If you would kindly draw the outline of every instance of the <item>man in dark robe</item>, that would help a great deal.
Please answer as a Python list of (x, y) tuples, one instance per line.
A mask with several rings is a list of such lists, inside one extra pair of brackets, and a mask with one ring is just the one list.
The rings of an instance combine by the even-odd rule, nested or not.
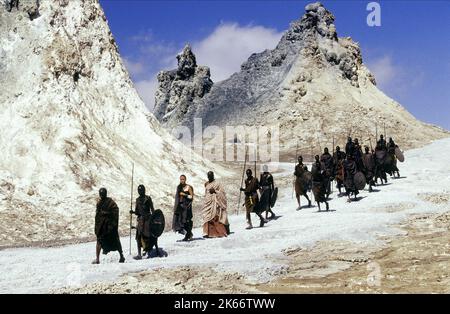
[(325, 182), (324, 181), (326, 188), (326, 198), (328, 198), (331, 193), (331, 183), (334, 178), (333, 179), (334, 169), (334, 162), (333, 158), (329, 152), (328, 148), (325, 148), (323, 153), (320, 158), (320, 161), (322, 165), (322, 167), (324, 171), (323, 173)]
[(397, 146), (391, 137), (390, 136), (387, 146), (387, 151), (390, 156), (392, 161), (390, 169), (391, 173), (391, 175), (395, 176), (395, 173), (397, 173), (397, 176), (400, 177), (399, 170), (397, 166), (397, 158), (395, 152), (395, 151), (398, 146), (398, 144)]
[(378, 178), (382, 179), (381, 180), (381, 184), (387, 183), (387, 179), (386, 172), (389, 171), (390, 166), (389, 157), (387, 151), (386, 143), (383, 137), (383, 135), (380, 135), (380, 139), (377, 143), (377, 144), (375, 148), (375, 180), (374, 178), (375, 183), (378, 183)]
[(125, 259), (123, 253), (118, 231), (119, 217), (119, 209), (116, 203), (111, 198), (107, 197), (107, 191), (104, 187), (99, 190), (100, 198), (96, 204), (95, 227), (95, 234), (97, 238), (96, 251), (96, 259), (91, 263), (96, 264), (100, 263), (99, 257), (102, 249), (105, 255), (112, 251), (118, 251), (120, 255), (119, 263), (124, 263)]
[(295, 183), (294, 181), (295, 188), (295, 192), (298, 205), (298, 209), (300, 209), (301, 205), (301, 196), (304, 196), (308, 201), (309, 207), (311, 207), (311, 201), (307, 195), (309, 182), (305, 179), (305, 175), (304, 175), (307, 171), (307, 167), (303, 164), (303, 160), (302, 156), (298, 156), (298, 163), (295, 167), (294, 175), (295, 177)]
[(385, 140), (383, 135), (380, 135), (380, 139), (377, 142), (377, 149), (382, 150), (387, 150), (386, 140)]
[(193, 224), (192, 218), (193, 218), (192, 210), (192, 206), (194, 194), (193, 187), (187, 184), (185, 175), (180, 175), (180, 183), (177, 187), (175, 196), (175, 200), (173, 220), (172, 227), (173, 231), (186, 235), (181, 241), (190, 241), (193, 236), (192, 232)]
[(9, 12), (11, 12), (14, 7), (18, 10), (19, 2), (19, 0), (6, 0), (6, 5), (8, 13)]
[(346, 145), (345, 150), (346, 155), (349, 155), (354, 156), (355, 154), (355, 147), (354, 142), (353, 142), (351, 137), (348, 137)]
[(323, 166), (318, 155), (315, 155), (315, 162), (312, 167), (311, 174), (312, 172), (312, 188), (315, 200), (318, 206), (319, 211), (321, 212), (320, 203), (325, 203), (327, 212), (329, 209), (329, 205), (327, 201), (326, 192), (326, 183), (327, 185), (326, 176), (326, 171)]
[(354, 143), (354, 153), (353, 157), (359, 171), (363, 171), (364, 167), (362, 159), (362, 155), (363, 155), (361, 144), (360, 146), (359, 141), (357, 138), (355, 138)]
[(272, 199), (272, 195), (275, 188), (274, 185), (274, 180), (272, 174), (268, 170), (268, 166), (264, 164), (263, 169), (263, 173), (261, 173), (259, 182), (260, 184), (261, 193), (260, 206), (261, 212), (266, 211), (266, 219), (268, 219), (268, 213), (270, 213), (270, 219), (276, 217), (271, 208)]
[(347, 202), (351, 202), (350, 195), (353, 194), (355, 198), (359, 192), (355, 186), (354, 177), (357, 172), (357, 168), (356, 164), (352, 155), (347, 155), (347, 157), (343, 164), (344, 172), (344, 187), (345, 185), (346, 194), (348, 198)]
[(150, 223), (150, 216), (154, 213), (154, 208), (152, 200), (150, 196), (146, 195), (145, 185), (138, 185), (138, 192), (139, 196), (136, 200), (135, 205), (135, 211), (130, 210), (130, 214), (135, 214), (137, 217), (136, 239), (138, 252), (138, 255), (133, 258), (137, 260), (142, 259), (141, 251), (146, 241), (144, 234), (144, 228), (149, 227), (145, 225)]
[(374, 180), (373, 180), (375, 172), (375, 158), (373, 153), (369, 151), (369, 147), (365, 146), (365, 152), (363, 156), (364, 173), (366, 178), (366, 181), (369, 186), (369, 192), (373, 192), (373, 188), (372, 188), (375, 184)]
[(334, 172), (334, 176), (336, 180), (337, 186), (338, 189), (340, 194), (342, 193), (342, 189), (344, 180), (344, 176), (343, 163), (346, 157), (345, 153), (341, 151), (339, 146), (337, 146), (335, 152), (333, 156), (335, 168)]
[(345, 153), (342, 150), (341, 152), (340, 146), (336, 146), (335, 151), (333, 155), (334, 160), (334, 164), (336, 165), (338, 161), (344, 160), (346, 157)]
[(253, 229), (251, 218), (251, 212), (255, 213), (260, 219), (260, 227), (263, 227), (267, 221), (262, 217), (260, 208), (259, 203), (258, 191), (259, 187), (259, 182), (257, 178), (253, 176), (251, 169), (247, 169), (246, 173), (247, 177), (245, 181), (245, 188), (240, 188), (240, 191), (243, 191), (245, 195), (245, 199), (246, 215), (247, 225), (246, 229)]

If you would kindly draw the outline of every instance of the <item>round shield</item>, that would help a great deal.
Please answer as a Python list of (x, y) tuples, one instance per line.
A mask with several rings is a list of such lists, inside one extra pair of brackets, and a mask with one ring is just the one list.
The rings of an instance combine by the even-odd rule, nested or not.
[(395, 150), (395, 155), (400, 162), (404, 162), (405, 159), (404, 156), (403, 152), (401, 151), (399, 147), (396, 147)]
[(366, 183), (366, 179), (365, 175), (361, 172), (357, 172), (354, 177), (354, 183), (357, 190), (363, 190), (365, 187)]
[(152, 237), (158, 238), (163, 232), (165, 227), (165, 219), (164, 215), (162, 211), (158, 209), (154, 211), (154, 212), (150, 218), (150, 230), (149, 230)]
[(272, 193), (270, 205), (271, 208), (273, 208), (276, 202), (278, 193), (278, 187), (275, 187)]

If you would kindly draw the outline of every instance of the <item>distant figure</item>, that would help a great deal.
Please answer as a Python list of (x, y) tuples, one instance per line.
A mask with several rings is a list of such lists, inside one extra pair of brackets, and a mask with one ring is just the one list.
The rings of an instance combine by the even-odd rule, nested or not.
[(363, 171), (364, 167), (362, 159), (363, 151), (362, 153), (362, 148), (357, 138), (355, 138), (354, 141), (354, 160), (356, 164), (359, 171)]
[(111, 198), (107, 197), (107, 191), (104, 187), (99, 190), (100, 198), (96, 205), (95, 226), (95, 233), (97, 238), (96, 251), (96, 259), (91, 263), (95, 264), (99, 264), (100, 262), (99, 258), (101, 249), (103, 249), (103, 254), (107, 254), (112, 251), (118, 251), (120, 255), (119, 263), (123, 263), (125, 260), (123, 253), (118, 231), (119, 217), (119, 209), (116, 203)]
[(333, 156), (335, 168), (334, 172), (334, 176), (336, 180), (336, 184), (340, 194), (342, 193), (342, 188), (344, 184), (344, 171), (343, 164), (346, 158), (346, 154), (345, 153), (341, 151), (339, 146), (336, 146), (336, 151)]
[(294, 184), (295, 189), (295, 193), (298, 205), (297, 209), (301, 209), (301, 196), (303, 196), (307, 199), (308, 203), (308, 206), (311, 207), (311, 201), (308, 196), (307, 193), (310, 184), (311, 178), (306, 175), (311, 175), (309, 174), (307, 166), (303, 164), (303, 160), (302, 156), (298, 156), (298, 163), (295, 167), (294, 175), (296, 176)]
[(383, 135), (380, 135), (380, 139), (377, 142), (376, 150), (381, 150), (386, 151), (387, 149), (387, 147), (386, 140), (385, 140)]
[(351, 137), (348, 137), (345, 149), (345, 152), (347, 156), (349, 155), (354, 156), (355, 154), (355, 147), (354, 142), (353, 142)]
[(223, 186), (214, 179), (214, 174), (211, 170), (207, 175), (209, 180), (205, 184), (205, 196), (202, 209), (203, 223), (203, 238), (225, 237), (230, 233), (227, 212), (227, 200)]
[(268, 170), (268, 166), (264, 164), (263, 168), (263, 172), (260, 176), (260, 182), (259, 180), (261, 191), (261, 198), (260, 202), (261, 210), (266, 212), (266, 219), (268, 219), (268, 213), (270, 213), (270, 219), (276, 217), (271, 208), (271, 205), (274, 200), (272, 200), (273, 191), (275, 190), (274, 181), (272, 174)]
[(326, 198), (328, 198), (331, 193), (331, 181), (333, 180), (334, 164), (334, 160), (330, 153), (329, 152), (328, 148), (325, 148), (323, 153), (320, 158), (320, 161), (322, 165), (322, 167), (324, 171), (324, 177), (326, 189)]
[(369, 185), (369, 192), (373, 192), (373, 188), (371, 188), (375, 185), (374, 178), (373, 180), (375, 173), (375, 165), (376, 167), (374, 153), (369, 152), (369, 147), (365, 146), (365, 152), (363, 156), (364, 171), (363, 172), (365, 175), (367, 184)]
[(347, 198), (348, 196), (348, 202), (352, 202), (351, 201), (350, 195), (353, 194), (355, 199), (359, 192), (355, 185), (354, 178), (357, 172), (357, 168), (356, 164), (352, 155), (347, 155), (345, 160), (343, 164), (344, 170), (344, 182)]
[(323, 166), (318, 155), (315, 156), (315, 161), (312, 167), (311, 174), (312, 172), (312, 189), (314, 196), (314, 198), (318, 206), (318, 210), (321, 212), (320, 203), (325, 203), (327, 212), (329, 209), (329, 205), (327, 201), (326, 192), (327, 190), (326, 171)]
[(387, 149), (388, 153), (391, 157), (391, 166), (389, 170), (390, 170), (390, 175), (395, 177), (395, 173), (397, 173), (397, 176), (400, 177), (399, 170), (397, 166), (397, 160), (395, 152), (398, 147), (398, 144), (397, 146), (391, 137), (390, 137), (387, 145)]
[(20, 0), (6, 0), (6, 7), (8, 12), (11, 12), (13, 7), (15, 7), (18, 11), (19, 1)]

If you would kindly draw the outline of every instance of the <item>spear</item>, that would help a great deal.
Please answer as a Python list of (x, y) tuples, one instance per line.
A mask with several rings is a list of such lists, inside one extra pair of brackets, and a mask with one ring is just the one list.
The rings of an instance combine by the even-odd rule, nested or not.
[[(247, 159), (248, 146), (246, 146), (245, 157), (244, 161), (244, 165), (242, 174), (241, 183), (241, 188), (243, 187), (244, 177), (246, 165)], [(242, 191), (240, 191), (238, 203), (237, 210), (237, 214), (239, 214), (240, 204)]]
[(322, 150), (320, 140), (318, 134), (317, 137), (319, 148), (319, 156), (322, 152)]
[(257, 175), (257, 173), (256, 175), (257, 169), (256, 165), (257, 163), (257, 151), (256, 144), (255, 142), (254, 153), (255, 157), (254, 166), (254, 175), (256, 179)]
[(333, 150), (333, 155), (334, 157), (335, 149), (335, 140), (334, 135), (332, 140)]
[(376, 125), (376, 143), (378, 140), (378, 133), (377, 122)]

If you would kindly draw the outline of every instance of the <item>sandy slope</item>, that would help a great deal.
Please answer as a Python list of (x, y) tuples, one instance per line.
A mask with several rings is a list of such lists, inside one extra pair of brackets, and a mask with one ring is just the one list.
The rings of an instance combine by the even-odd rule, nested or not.
[[(380, 237), (401, 234), (401, 230), (391, 226), (406, 220), (411, 214), (442, 213), (449, 210), (448, 203), (430, 201), (423, 193), (450, 193), (450, 168), (443, 152), (450, 152), (450, 139), (443, 139), (421, 149), (410, 150), (406, 154), (407, 162), (400, 165), (402, 179), (389, 181), (390, 185), (377, 187), (378, 192), (373, 193), (363, 192), (359, 202), (347, 204), (344, 198), (333, 197), (330, 213), (317, 213), (316, 208), (295, 210), (295, 201), (291, 199), (290, 187), (282, 188), (283, 197), (274, 209), (281, 217), (261, 229), (244, 230), (245, 220), (242, 215), (231, 217), (232, 235), (226, 239), (198, 240), (188, 243), (175, 242), (180, 236), (166, 233), (160, 240), (160, 247), (168, 256), (164, 258), (155, 258), (138, 262), (129, 258), (124, 265), (117, 264), (117, 255), (112, 254), (103, 259), (103, 265), (90, 265), (94, 250), (94, 242), (57, 248), (37, 249), (8, 249), (0, 252), (1, 277), (0, 282), (0, 292), (44, 292), (61, 287), (75, 288), (89, 284), (79, 291), (107, 291), (113, 286), (112, 292), (122, 291), (119, 287), (127, 287), (146, 278), (145, 274), (130, 274), (138, 271), (161, 272), (161, 282), (146, 285), (141, 281), (141, 291), (152, 291), (152, 285), (158, 287), (156, 292), (171, 292), (185, 276), (192, 276), (193, 291), (200, 291), (207, 281), (200, 278), (211, 278), (216, 272), (228, 275), (230, 286), (242, 279), (255, 284), (269, 282), (289, 272), (291, 260), (286, 252), (297, 252), (306, 250), (323, 241), (333, 241), (341, 243), (351, 243), (355, 247), (375, 247), (384, 245)], [(278, 175), (278, 179), (291, 176), (292, 164), (281, 164), (282, 169), (287, 169)], [(350, 266), (337, 263), (334, 267), (334, 271)], [(216, 292), (229, 291), (226, 284)], [(201, 236), (200, 229), (195, 229), (195, 237)], [(122, 242), (126, 248), (129, 240), (123, 237)], [(119, 283), (111, 285), (115, 281)]]
[[(181, 172), (187, 174), (192, 184), (202, 186), (206, 172), (215, 165), (194, 154), (189, 161), (190, 151), (161, 127), (145, 106), (134, 87), (119, 55), (118, 48), (98, 0), (22, 1), (18, 10), (6, 11), (5, 6), (0, 5), (0, 128), (0, 148), (1, 152), (0, 165), (0, 247), (46, 240), (67, 240), (92, 235), (93, 207), (100, 187), (106, 187), (121, 209), (129, 207), (132, 162), (135, 167), (135, 184), (145, 184), (159, 208), (170, 211), (176, 183)], [(39, 11), (39, 17), (31, 20), (27, 12), (31, 7)], [(126, 210), (121, 210), (122, 229), (126, 229)], [(218, 175), (222, 170), (217, 165), (215, 170)]]

